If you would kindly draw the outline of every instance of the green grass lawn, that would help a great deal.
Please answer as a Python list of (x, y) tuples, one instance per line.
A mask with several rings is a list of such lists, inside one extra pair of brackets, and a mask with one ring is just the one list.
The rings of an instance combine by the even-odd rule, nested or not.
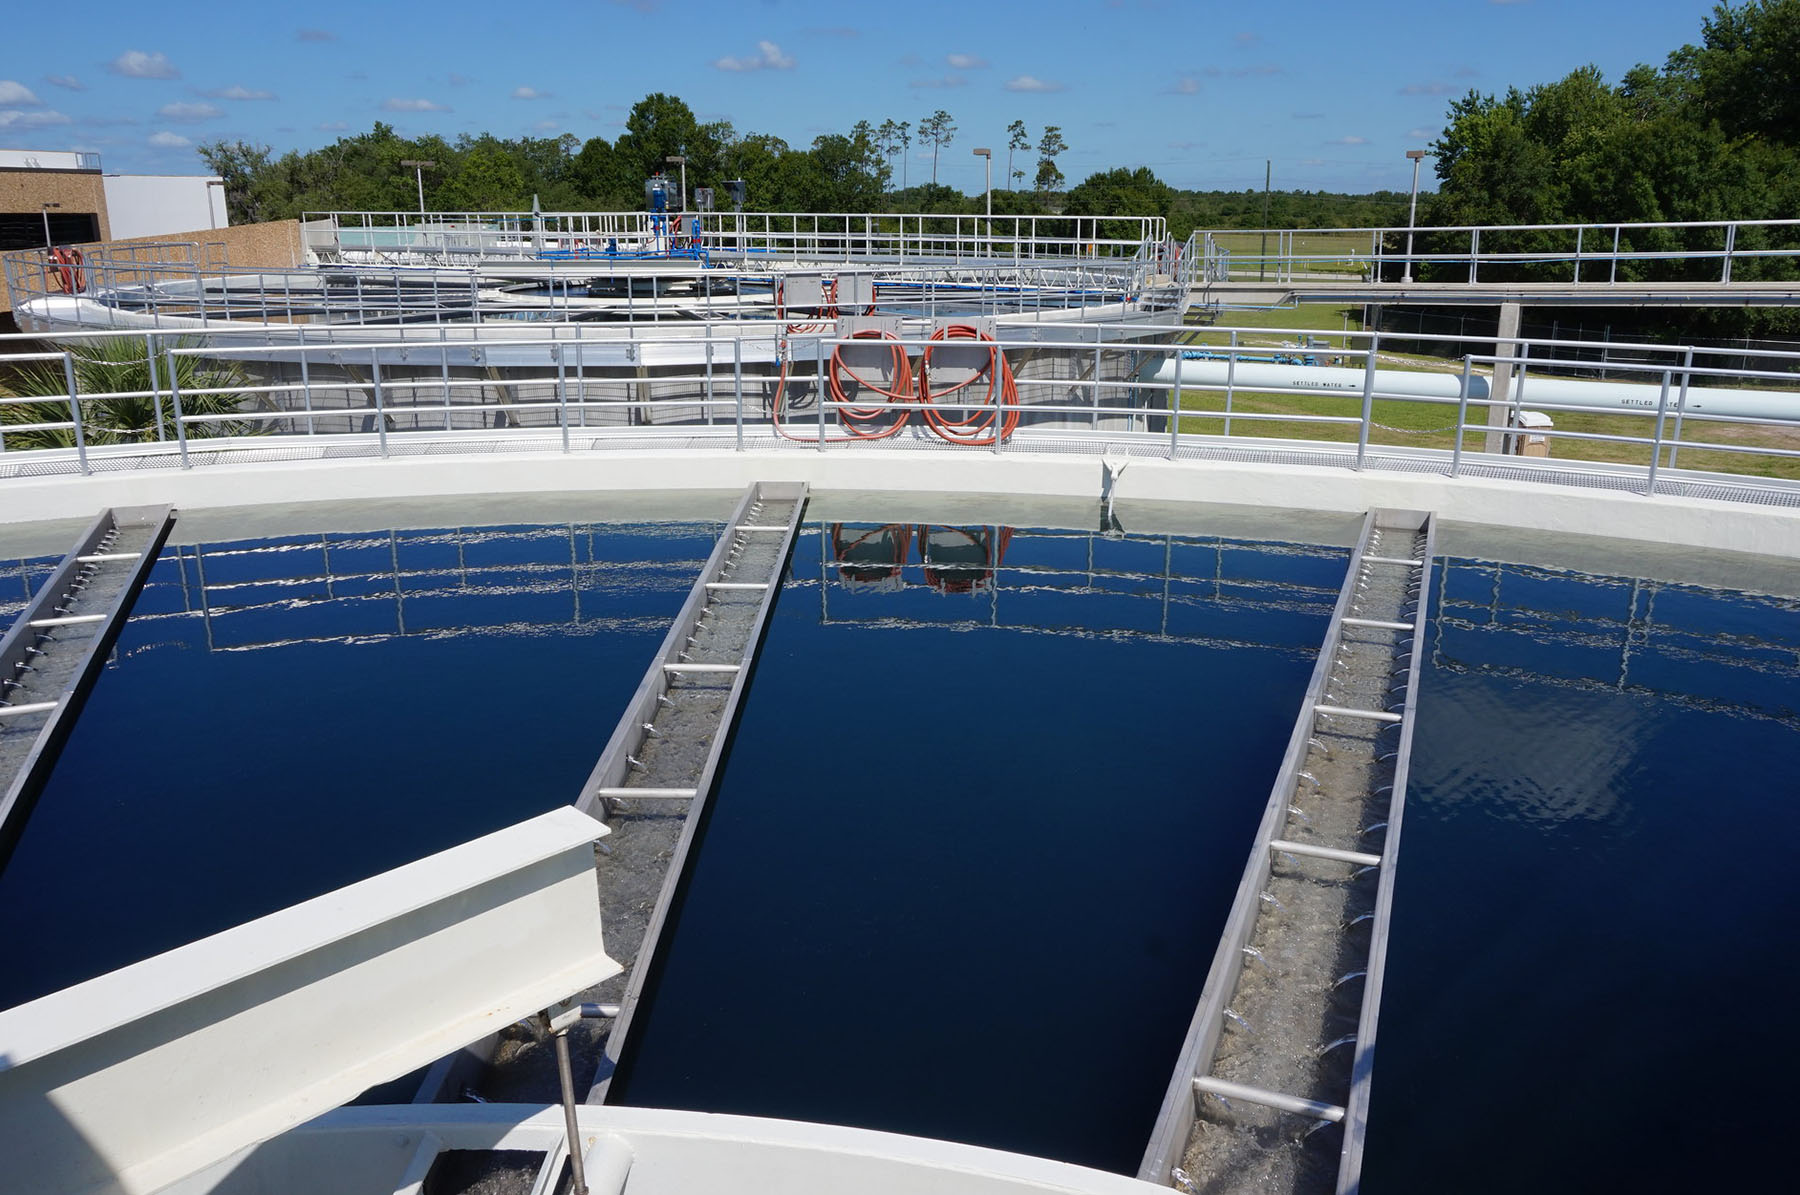
[[(1359, 432), (1355, 424), (1313, 422), (1306, 416), (1358, 417), (1362, 405), (1358, 396), (1235, 391), (1229, 408), (1235, 414), (1291, 416), (1283, 419), (1232, 419), (1228, 434), (1223, 417), (1188, 415), (1181, 419), (1182, 433), (1354, 443)], [(1379, 399), (1373, 402), (1371, 444), (1453, 449), (1457, 408), (1450, 404)], [(1774, 478), (1800, 478), (1800, 458), (1682, 447), (1675, 463), (1685, 469)], [(1743, 447), (1800, 450), (1800, 429), (1771, 425), (1691, 423), (1684, 430), (1684, 439), (1739, 445)], [(1654, 433), (1654, 417), (1629, 414), (1605, 414), (1553, 411), (1556, 432), (1647, 437)], [(1553, 437), (1551, 455), (1561, 459), (1649, 465), (1648, 445)], [(1182, 410), (1224, 410), (1223, 390), (1183, 390)], [(1482, 451), (1485, 431), (1464, 431), (1464, 451)], [(1469, 406), (1469, 423), (1483, 423), (1486, 414), (1484, 403)], [(1661, 464), (1669, 465), (1669, 450), (1665, 447)], [(1665, 437), (1673, 434), (1672, 422), (1665, 427)]]
[(1232, 254), (1234, 276), (1241, 278), (1256, 274), (1259, 260), (1265, 253), (1272, 258), (1278, 254), (1290, 254), (1296, 257), (1310, 259), (1291, 263), (1293, 271), (1305, 273), (1360, 273), (1366, 266), (1372, 246), (1370, 235), (1365, 233), (1297, 231), (1282, 239), (1273, 231), (1266, 236), (1253, 232), (1214, 232), (1214, 243)]
[[(1306, 416), (1359, 417), (1362, 402), (1358, 396), (1237, 391), (1232, 395), (1232, 414), (1283, 415), (1290, 419), (1232, 419), (1229, 435), (1355, 443), (1358, 433), (1355, 425), (1311, 422)], [(1332, 348), (1312, 351), (1324, 361), (1361, 341), (1347, 340), (1344, 333), (1361, 331), (1361, 307), (1306, 303), (1292, 308), (1220, 311), (1216, 325), (1236, 328), (1239, 347), (1261, 349), (1299, 343), (1305, 336), (1324, 337)], [(1374, 404), (1371, 443), (1449, 449), (1454, 448), (1455, 405), (1378, 399)], [(1710, 449), (1680, 448), (1675, 463), (1686, 469), (1776, 478), (1800, 478), (1800, 459)], [(1683, 430), (1683, 440), (1800, 451), (1800, 429), (1778, 425), (1689, 423)], [(1651, 436), (1655, 418), (1643, 415), (1553, 411), (1554, 432), (1619, 436)], [(1553, 436), (1550, 453), (1557, 458), (1648, 466), (1649, 446)], [(1457, 360), (1414, 354), (1393, 353), (1380, 351), (1380, 367), (1456, 373), (1462, 368)], [(1185, 390), (1181, 403), (1183, 410), (1222, 410), (1224, 391)], [(1213, 325), (1190, 328), (1183, 340), (1197, 346), (1228, 346), (1232, 335)], [(1223, 417), (1185, 416), (1180, 423), (1183, 433), (1227, 435)], [(1485, 431), (1464, 432), (1464, 451), (1482, 451)], [(1469, 422), (1485, 422), (1485, 404), (1474, 404), (1469, 409)], [(1343, 365), (1360, 369), (1361, 357), (1346, 356)], [(1664, 436), (1674, 435), (1672, 420)], [(1661, 464), (1670, 463), (1666, 447)]]

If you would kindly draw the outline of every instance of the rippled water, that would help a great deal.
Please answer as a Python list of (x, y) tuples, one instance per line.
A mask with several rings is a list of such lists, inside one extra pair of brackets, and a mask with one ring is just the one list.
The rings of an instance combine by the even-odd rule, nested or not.
[(1791, 1166), (1789, 1096), (1800, 1061), (1790, 1010), (1800, 901), (1785, 854), (1800, 828), (1800, 605), (1790, 600), (1452, 561), (1425, 671), (1374, 1082), (1364, 1189), (1378, 1192), (1782, 1189)]
[(0, 1008), (13, 1005), (572, 801), (711, 545), (717, 528), (689, 525), (568, 525), (338, 534), (165, 548), (0, 881)]

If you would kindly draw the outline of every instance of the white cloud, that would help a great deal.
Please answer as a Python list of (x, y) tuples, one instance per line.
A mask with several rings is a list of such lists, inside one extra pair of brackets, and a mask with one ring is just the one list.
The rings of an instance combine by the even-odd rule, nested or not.
[(161, 51), (149, 53), (133, 49), (123, 53), (108, 66), (112, 73), (126, 77), (146, 79), (174, 79), (180, 77), (180, 73)]
[(222, 111), (212, 104), (200, 103), (172, 102), (159, 108), (156, 114), (163, 119), (180, 122), (191, 122), (215, 119), (223, 115)]
[(1326, 142), (1326, 144), (1344, 146), (1361, 146), (1369, 144), (1368, 138), (1355, 135), (1346, 135)]
[(47, 75), (45, 80), (55, 86), (74, 91), (81, 91), (86, 89), (84, 84), (77, 77), (70, 75)]
[(1398, 94), (1412, 96), (1441, 96), (1449, 93), (1452, 89), (1446, 84), (1440, 81), (1433, 80), (1428, 82), (1409, 84), (1400, 88)]
[(537, 122), (532, 126), (533, 130), (539, 132), (546, 132), (555, 130), (561, 127), (562, 122), (554, 119), (545, 119)]
[(393, 112), (451, 112), (451, 108), (428, 99), (391, 97), (381, 103), (382, 110)]
[(764, 69), (785, 70), (794, 68), (795, 60), (784, 53), (776, 43), (766, 40), (760, 40), (757, 54), (743, 57), (727, 56), (715, 60), (712, 65), (717, 69), (735, 72), (744, 72)]
[(451, 87), (462, 87), (467, 85), (474, 80), (469, 77), (452, 71), (448, 76), (448, 82)]
[(277, 97), (271, 92), (246, 88), (240, 84), (227, 87), (208, 90), (200, 93), (210, 98), (238, 101), (272, 101)]
[(1441, 133), (1440, 129), (1413, 128), (1406, 133), (1407, 139), (1416, 141), (1436, 139)]
[(1045, 93), (1063, 91), (1065, 86), (1058, 82), (1042, 80), (1030, 75), (1021, 75), (1007, 81), (1004, 85), (1006, 90), (1016, 92)]
[(13, 110), (0, 110), (0, 129), (28, 130), (63, 125), (71, 123), (71, 118), (57, 111), (45, 109), (40, 111), (24, 112)]
[(324, 43), (338, 41), (336, 34), (330, 31), (321, 29), (301, 29), (296, 32), (296, 40), (303, 42)]
[(943, 76), (910, 81), (907, 86), (917, 89), (939, 89), (960, 87), (966, 85), (967, 81), (965, 77), (957, 74), (948, 74)]
[(190, 139), (168, 131), (160, 131), (151, 135), (147, 140), (148, 145), (156, 148), (171, 149), (187, 147), (191, 145)]
[(1185, 95), (1195, 95), (1200, 93), (1201, 85), (1198, 79), (1189, 73), (1180, 76), (1171, 89), (1174, 94)]
[(529, 86), (520, 86), (515, 88), (510, 97), (517, 100), (531, 100), (553, 98), (554, 92), (542, 91)]
[(958, 70), (967, 70), (985, 68), (990, 64), (984, 59), (976, 55), (964, 53), (951, 53), (946, 56), (945, 62), (952, 68)]
[(346, 131), (349, 127), (348, 122), (340, 121), (321, 122), (317, 127), (318, 131), (333, 132), (337, 132)]
[(17, 81), (0, 79), (0, 105), (15, 107), (39, 105), (41, 102), (31, 90)]

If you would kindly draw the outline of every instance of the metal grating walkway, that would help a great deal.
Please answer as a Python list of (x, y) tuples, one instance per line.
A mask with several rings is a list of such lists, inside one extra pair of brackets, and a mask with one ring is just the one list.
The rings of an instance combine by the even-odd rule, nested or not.
[(679, 816), (680, 831), (631, 968), (619, 1014), (607, 1038), (606, 1055), (591, 1101), (599, 1102), (620, 1054), (705, 804), (714, 781), (791, 551), (808, 489), (804, 483), (758, 483), (751, 486), (735, 510), (578, 799), (577, 808), (608, 820)]
[(0, 641), (0, 866), (11, 855), (60, 749), (72, 730), (87, 694), (173, 524), (175, 516), (169, 506), (104, 510), (46, 581)]
[(1139, 1177), (1196, 1191), (1352, 1192), (1358, 1189), (1394, 876), (1412, 736), (1434, 536), (1430, 514), (1378, 509), (1367, 516), (1262, 823)]

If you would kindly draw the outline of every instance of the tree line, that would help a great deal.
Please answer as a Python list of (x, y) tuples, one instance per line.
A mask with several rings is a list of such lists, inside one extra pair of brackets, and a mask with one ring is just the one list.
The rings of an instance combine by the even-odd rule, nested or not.
[[(1674, 49), (1660, 67), (1640, 63), (1611, 84), (1594, 65), (1581, 68), (1556, 81), (1490, 95), (1472, 91), (1450, 105), (1444, 132), (1433, 146), (1440, 189), (1422, 208), (1422, 222), (1439, 225), (1650, 223), (1782, 218), (1800, 216), (1800, 0), (1755, 0), (1716, 6), (1701, 25), (1701, 42)], [(1617, 265), (1619, 279), (1635, 281), (1706, 281), (1719, 279), (1725, 232), (1717, 227), (1625, 233), (1621, 252), (1711, 254), (1715, 256), (1627, 261)], [(1710, 312), (1679, 317), (1689, 329), (1734, 335), (1800, 326), (1787, 311), (1766, 310), (1743, 313)], [(1483, 233), (1482, 249), (1553, 256), (1573, 248), (1573, 232)], [(1734, 259), (1733, 278), (1795, 277), (1797, 256)], [(1794, 229), (1739, 229), (1733, 250), (1787, 249), (1800, 243)], [(1567, 261), (1497, 267), (1491, 277), (1536, 280), (1568, 277)], [(1611, 251), (1611, 235), (1595, 229), (1584, 248)], [(1467, 244), (1466, 236), (1442, 234), (1443, 252)], [(1454, 262), (1438, 269), (1455, 275)]]
[[(936, 180), (939, 157), (959, 133), (953, 117), (941, 108), (915, 124), (907, 121), (857, 122), (847, 132), (820, 135), (804, 150), (768, 134), (740, 133), (727, 121), (701, 122), (680, 98), (656, 92), (634, 105), (617, 139), (561, 137), (502, 139), (489, 135), (403, 137), (385, 123), (311, 151), (276, 154), (267, 146), (232, 140), (207, 143), (198, 152), (222, 179), (233, 223), (257, 222), (325, 211), (416, 211), (422, 182), (425, 208), (436, 211), (523, 211), (536, 200), (545, 211), (634, 210), (645, 207), (644, 180), (656, 173), (679, 174), (669, 157), (684, 157), (689, 188), (711, 186), (721, 207), (727, 179), (745, 180), (748, 211), (978, 213), (985, 209), (986, 195), (969, 196)], [(1100, 171), (1068, 190), (1057, 159), (1069, 149), (1061, 128), (1050, 124), (1033, 137), (1022, 120), (1008, 127), (1003, 172), (996, 168), (993, 212), (1006, 215), (1164, 216), (1178, 240), (1197, 227), (1259, 227), (1266, 199), (1262, 191), (1185, 191), (1170, 187), (1145, 167)], [(1367, 195), (1288, 191), (1266, 197), (1269, 227), (1389, 225), (1404, 218), (1407, 195), (1383, 192)], [(933, 149), (932, 178), (911, 180), (909, 162), (913, 145)]]

